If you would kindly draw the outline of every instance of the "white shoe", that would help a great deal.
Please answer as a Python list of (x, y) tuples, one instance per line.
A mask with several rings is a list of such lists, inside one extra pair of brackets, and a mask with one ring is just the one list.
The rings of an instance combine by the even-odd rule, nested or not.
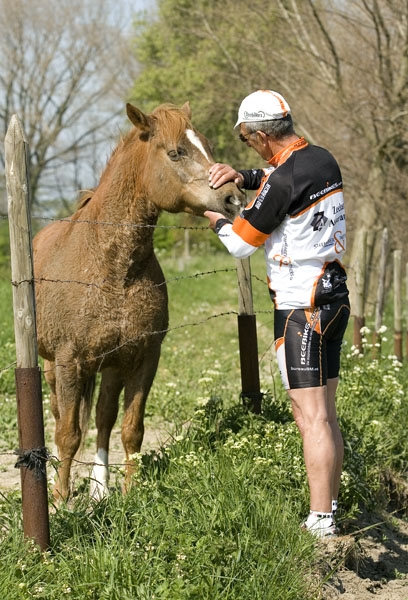
[(303, 525), (302, 528), (308, 531), (318, 538), (336, 537), (338, 533), (333, 517), (333, 513), (319, 513), (311, 511), (307, 519)]

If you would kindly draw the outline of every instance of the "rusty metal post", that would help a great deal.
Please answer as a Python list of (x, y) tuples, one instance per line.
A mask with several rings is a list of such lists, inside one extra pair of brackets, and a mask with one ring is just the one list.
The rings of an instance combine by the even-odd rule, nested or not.
[(50, 544), (48, 514), (48, 504), (46, 466), (47, 453), (45, 449), (43, 414), (42, 407), (41, 372), (38, 366), (31, 368), (20, 368), (15, 370), (16, 390), (18, 401), (18, 421), (20, 449), (18, 453), (20, 457), (16, 464), (20, 468), (22, 492), (22, 504), (24, 533), (27, 538), (34, 539), (42, 550), (47, 549)]
[(261, 414), (262, 394), (260, 390), (260, 384), (256, 322), (256, 317), (253, 311), (251, 276), (251, 272), (249, 258), (243, 259), (237, 261), (237, 266), (239, 301), (238, 328), (241, 372), (241, 383), (242, 389), (241, 396), (244, 403), (250, 410), (256, 414)]
[(30, 208), (30, 185), (28, 165), (28, 146), (21, 123), (17, 115), (13, 115), (5, 138), (5, 155), (11, 258), (11, 268), (13, 292), (14, 326), (16, 349), (16, 390), (20, 448), (17, 453), (20, 457), (16, 464), (21, 470), (23, 514), (23, 526), (25, 536), (34, 540), (43, 551), (49, 547), (49, 523), (46, 472), (47, 451), (44, 446), (44, 430), (42, 408), (41, 376), (38, 364), (38, 354), (36, 334), (36, 325)]

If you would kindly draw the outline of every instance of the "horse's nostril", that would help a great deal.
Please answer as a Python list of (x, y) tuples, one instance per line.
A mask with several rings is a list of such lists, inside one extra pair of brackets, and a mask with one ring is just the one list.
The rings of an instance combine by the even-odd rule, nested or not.
[(225, 200), (225, 203), (226, 205), (241, 206), (241, 202), (240, 199), (233, 195), (229, 195)]

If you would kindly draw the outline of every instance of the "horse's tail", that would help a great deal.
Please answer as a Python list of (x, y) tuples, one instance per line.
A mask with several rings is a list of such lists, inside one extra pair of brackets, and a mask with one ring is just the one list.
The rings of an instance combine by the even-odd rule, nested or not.
[(95, 390), (96, 376), (92, 375), (85, 381), (82, 389), (80, 409), (79, 421), (81, 432), (81, 440), (80, 451), (82, 451), (84, 444), (89, 425), (90, 417), (92, 408), (94, 391)]

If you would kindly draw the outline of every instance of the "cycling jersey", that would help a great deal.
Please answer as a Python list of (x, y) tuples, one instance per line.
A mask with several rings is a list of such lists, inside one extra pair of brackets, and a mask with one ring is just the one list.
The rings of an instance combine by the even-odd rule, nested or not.
[(256, 196), (233, 223), (224, 218), (217, 221), (216, 231), (221, 241), (232, 255), (238, 258), (250, 256), (257, 248), (264, 245), (269, 291), (277, 309), (287, 309), (319, 306), (332, 303), (347, 296), (346, 274), (341, 261), (346, 249), (346, 227), (341, 172), (335, 159), (327, 150), (307, 143), (302, 137), (285, 148), (271, 159), (269, 168), (240, 171), (244, 179), (244, 189), (257, 189)]

